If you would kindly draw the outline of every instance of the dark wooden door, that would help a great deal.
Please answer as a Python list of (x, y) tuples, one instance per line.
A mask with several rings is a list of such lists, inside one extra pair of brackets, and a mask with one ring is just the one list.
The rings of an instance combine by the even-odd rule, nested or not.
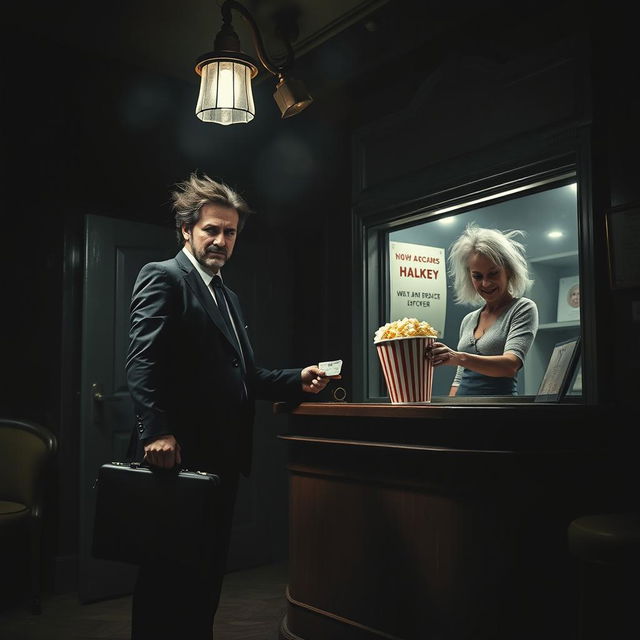
[(129, 309), (132, 289), (139, 270), (147, 262), (172, 257), (178, 250), (174, 230), (154, 225), (88, 214), (85, 219), (85, 264), (84, 268), (80, 402), (81, 436), (79, 447), (80, 463), (79, 597), (82, 603), (131, 593), (135, 578), (135, 566), (97, 560), (91, 557), (91, 545), (95, 504), (94, 482), (100, 465), (106, 462), (124, 460), (133, 423), (133, 408), (126, 384), (125, 361), (128, 343)]

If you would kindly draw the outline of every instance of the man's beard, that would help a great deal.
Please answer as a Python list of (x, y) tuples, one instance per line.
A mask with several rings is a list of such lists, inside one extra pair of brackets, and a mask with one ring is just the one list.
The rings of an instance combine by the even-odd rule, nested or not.
[(214, 267), (219, 268), (224, 265), (227, 259), (227, 254), (225, 249), (219, 249), (215, 251), (209, 250), (203, 250), (196, 255), (196, 258), (199, 263), (208, 268)]

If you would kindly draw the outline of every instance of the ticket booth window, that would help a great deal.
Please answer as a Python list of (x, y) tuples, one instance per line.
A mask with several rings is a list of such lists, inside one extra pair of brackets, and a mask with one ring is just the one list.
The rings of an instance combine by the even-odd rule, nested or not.
[[(526, 234), (519, 239), (525, 244), (527, 259), (534, 284), (525, 295), (536, 302), (539, 313), (539, 330), (518, 377), (518, 397), (536, 396), (555, 345), (581, 334), (581, 318), (577, 191), (575, 173), (519, 190), (515, 193), (497, 192), (478, 202), (468, 201), (450, 211), (425, 211), (423, 216), (412, 216), (411, 222), (398, 221), (387, 229), (379, 231), (380, 270), (387, 271), (379, 278), (383, 296), (378, 307), (382, 323), (400, 319), (390, 316), (401, 314), (429, 322), (439, 330), (443, 341), (453, 348), (457, 348), (461, 320), (473, 307), (455, 303), (450, 274), (446, 273), (445, 302), (439, 294), (429, 293), (429, 286), (417, 284), (400, 291), (389, 272), (396, 259), (410, 255), (411, 249), (424, 246), (427, 256), (444, 254), (446, 260), (439, 267), (445, 270), (450, 247), (468, 223), (475, 222), (478, 226), (506, 230), (520, 229)], [(433, 397), (447, 398), (456, 367), (439, 367), (434, 374)], [(370, 396), (386, 396), (384, 383), (376, 373), (378, 363), (370, 358)], [(582, 395), (582, 374), (579, 364), (569, 386), (568, 396)], [(439, 259), (429, 258), (434, 264), (421, 266), (421, 270), (402, 272), (419, 280)], [(413, 297), (397, 302), (396, 296)]]

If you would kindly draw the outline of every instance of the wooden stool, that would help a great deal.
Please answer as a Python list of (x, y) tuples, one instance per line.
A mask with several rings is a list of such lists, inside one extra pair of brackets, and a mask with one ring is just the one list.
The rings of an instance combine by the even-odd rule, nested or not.
[(568, 540), (570, 553), (577, 558), (579, 569), (579, 585), (578, 640), (614, 640), (640, 637), (640, 623), (638, 619), (638, 608), (640, 604), (640, 513), (609, 513), (578, 517), (568, 526)]

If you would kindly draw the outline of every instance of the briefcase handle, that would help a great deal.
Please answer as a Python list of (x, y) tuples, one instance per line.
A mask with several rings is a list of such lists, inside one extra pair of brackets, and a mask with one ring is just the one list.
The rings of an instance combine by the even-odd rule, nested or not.
[(174, 474), (177, 475), (182, 472), (187, 473), (194, 473), (205, 476), (218, 475), (203, 471), (192, 471), (179, 465), (175, 465), (174, 467), (167, 469), (151, 465), (144, 461), (140, 462), (131, 461), (127, 462), (116, 461), (112, 461), (111, 464), (116, 466), (129, 467), (133, 469), (149, 469), (156, 473), (168, 475)]
[(166, 469), (151, 465), (145, 461), (141, 462), (131, 461), (124, 462), (120, 461), (112, 461), (111, 464), (116, 466), (127, 467), (134, 469), (147, 469), (161, 473), (178, 473), (182, 471), (190, 471), (187, 469), (183, 468), (179, 465), (175, 465), (174, 467)]

